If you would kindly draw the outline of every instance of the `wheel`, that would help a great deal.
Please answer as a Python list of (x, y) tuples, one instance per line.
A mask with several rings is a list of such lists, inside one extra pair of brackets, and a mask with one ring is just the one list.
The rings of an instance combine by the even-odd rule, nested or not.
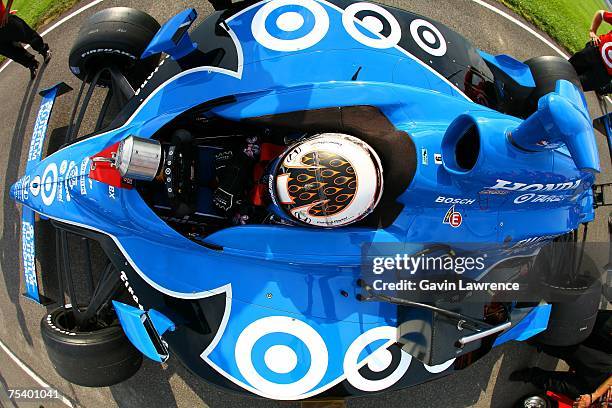
[[(140, 57), (147, 46), (160, 28), (159, 24), (153, 17), (142, 11), (126, 7), (115, 7), (100, 11), (89, 18), (81, 28), (69, 56), (69, 63), (71, 71), (81, 80), (87, 80), (88, 76), (104, 68), (115, 66), (127, 77), (133, 87), (138, 87), (155, 68), (161, 56), (157, 55), (141, 60)], [(100, 85), (107, 85), (110, 80), (110, 76), (102, 76)]]
[(515, 404), (515, 408), (552, 408), (553, 405), (548, 397), (544, 395), (536, 394), (538, 395), (532, 395), (526, 396), (522, 398)]
[(142, 355), (130, 342), (125, 335), (115, 316), (106, 321), (99, 319), (92, 323), (90, 331), (77, 331), (75, 323), (73, 308), (60, 308), (43, 317), (41, 324), (41, 333), (49, 357), (54, 367), (60, 376), (72, 383), (83, 386), (92, 387), (101, 387), (110, 386), (121, 382), (129, 378), (138, 371), (143, 359)]
[(580, 81), (574, 68), (569, 61), (561, 57), (553, 56), (543, 56), (526, 60), (525, 64), (529, 66), (536, 85), (535, 89), (531, 93), (527, 99), (525, 105), (524, 117), (529, 116), (537, 110), (538, 102), (541, 97), (555, 90), (556, 82), (561, 79), (570, 81), (580, 89), (582, 89)]
[[(534, 341), (544, 345), (557, 346), (569, 346), (578, 344), (586, 339), (591, 334), (598, 312), (602, 290), (602, 282), (597, 276), (598, 268), (593, 259), (584, 253), (578, 276), (569, 281), (564, 277), (569, 272), (547, 277), (544, 269), (538, 271), (541, 280), (538, 289), (552, 305), (550, 316), (547, 329), (534, 337)], [(545, 248), (540, 254), (545, 253)]]

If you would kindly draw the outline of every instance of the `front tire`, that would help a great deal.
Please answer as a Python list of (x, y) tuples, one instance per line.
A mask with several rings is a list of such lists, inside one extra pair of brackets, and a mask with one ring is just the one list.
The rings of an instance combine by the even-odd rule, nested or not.
[[(157, 55), (141, 60), (140, 57), (161, 26), (155, 19), (143, 11), (126, 7), (115, 7), (100, 11), (92, 16), (84, 23), (72, 48), (69, 58), (70, 69), (80, 80), (91, 80), (91, 75), (103, 68), (114, 66), (118, 68), (134, 87), (138, 87), (155, 68), (161, 57)], [(101, 85), (108, 85), (110, 78), (106, 76), (101, 78)]]
[(110, 322), (99, 320), (93, 323), (90, 331), (78, 331), (74, 322), (74, 313), (71, 307), (57, 309), (42, 318), (41, 325), (41, 334), (47, 350), (48, 355), (54, 367), (60, 376), (72, 383), (88, 387), (101, 387), (110, 386), (121, 382), (129, 378), (137, 372), (143, 360), (142, 354), (130, 343), (116, 319)]

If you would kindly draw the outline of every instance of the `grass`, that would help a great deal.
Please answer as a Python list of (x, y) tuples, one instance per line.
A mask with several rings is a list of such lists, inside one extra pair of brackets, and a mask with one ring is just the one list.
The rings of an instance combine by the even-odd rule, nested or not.
[[(566, 48), (569, 52), (573, 53), (583, 48), (585, 44), (589, 39), (588, 33), (595, 10), (607, 9), (603, 0), (499, 0), (504, 4), (550, 35), (557, 43)], [(600, 34), (608, 32), (611, 28), (607, 23), (603, 22), (598, 32)]]
[[(17, 15), (26, 21), (32, 28), (36, 29), (45, 24), (53, 20), (65, 11), (70, 8), (80, 0), (15, 0), (12, 7), (13, 10), (17, 10)], [(6, 4), (6, 0), (2, 1)]]

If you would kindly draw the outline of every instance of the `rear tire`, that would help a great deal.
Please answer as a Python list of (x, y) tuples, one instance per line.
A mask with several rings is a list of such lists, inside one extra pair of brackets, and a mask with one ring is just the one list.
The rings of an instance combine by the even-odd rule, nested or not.
[(580, 81), (574, 67), (565, 59), (561, 57), (551, 56), (542, 56), (530, 59), (524, 62), (529, 66), (536, 85), (536, 87), (526, 100), (524, 117), (529, 116), (537, 110), (538, 102), (541, 97), (555, 90), (557, 80), (568, 80), (582, 90)]
[(143, 359), (142, 354), (130, 343), (116, 319), (110, 325), (101, 321), (96, 323), (96, 328), (87, 332), (80, 332), (75, 329), (73, 312), (72, 308), (60, 308), (43, 317), (41, 324), (41, 334), (47, 350), (48, 355), (55, 369), (61, 377), (75, 384), (88, 387), (101, 387), (110, 386), (121, 382), (129, 378), (138, 371)]
[[(562, 273), (547, 277), (543, 269), (539, 278), (539, 291), (552, 306), (547, 329), (534, 337), (535, 341), (541, 344), (553, 346), (569, 346), (578, 344), (585, 340), (591, 333), (598, 313), (602, 290), (602, 283), (598, 276), (598, 269), (596, 264), (590, 256), (584, 253), (578, 277), (569, 281), (565, 276), (571, 268), (559, 269)], [(546, 255), (546, 248), (540, 253)]]
[[(159, 23), (152, 17), (143, 11), (126, 7), (115, 7), (100, 11), (92, 16), (84, 23), (72, 48), (69, 58), (70, 69), (80, 80), (86, 80), (90, 74), (114, 65), (127, 77), (133, 87), (138, 87), (155, 68), (160, 59), (160, 54), (141, 60), (141, 55), (160, 28)], [(102, 77), (100, 85), (108, 85), (111, 77)]]

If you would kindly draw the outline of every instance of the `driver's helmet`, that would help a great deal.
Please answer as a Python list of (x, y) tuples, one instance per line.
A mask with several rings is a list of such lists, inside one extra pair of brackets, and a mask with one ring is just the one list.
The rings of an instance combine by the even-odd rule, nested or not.
[(275, 208), (274, 212), (285, 220), (297, 224), (321, 227), (336, 227), (343, 226), (359, 221), (373, 211), (381, 198), (383, 186), (383, 174), (380, 159), (374, 150), (367, 144), (355, 137), (344, 134), (332, 133), (323, 133), (300, 141), (292, 146), (283, 153), (272, 168), (269, 180), (269, 188)]

